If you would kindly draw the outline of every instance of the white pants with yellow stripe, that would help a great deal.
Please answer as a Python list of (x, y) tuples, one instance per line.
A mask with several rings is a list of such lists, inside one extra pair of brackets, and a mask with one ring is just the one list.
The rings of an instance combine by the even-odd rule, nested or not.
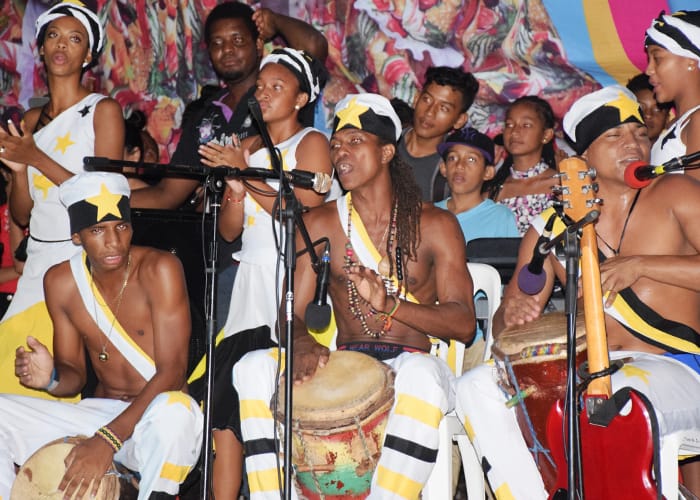
[[(197, 403), (189, 396), (181, 392), (174, 391), (159, 394), (150, 404), (137, 424), (131, 437), (125, 441), (120, 451), (115, 454), (114, 460), (141, 475), (138, 500), (147, 499), (153, 491), (177, 495), (181, 483), (198, 460), (202, 440), (203, 418)], [(88, 398), (75, 404), (15, 395), (0, 395), (0, 500), (7, 500), (15, 477), (14, 463), (21, 465), (36, 451), (49, 442), (67, 436), (83, 435), (92, 436), (98, 428), (107, 424), (128, 407), (129, 403), (110, 399)]]
[[(490, 485), (498, 499), (544, 499), (548, 496), (533, 457), (528, 449), (517, 422), (514, 409), (508, 409), (505, 405), (506, 398), (496, 382), (497, 378), (493, 364), (484, 364), (465, 373), (457, 381), (457, 394), (456, 411), (466, 430), (485, 469)], [(670, 456), (662, 454), (661, 459), (662, 478), (677, 475), (677, 455), (700, 455), (700, 375), (679, 361), (665, 356), (637, 352), (617, 351), (610, 354), (611, 359), (629, 358), (622, 368), (612, 376), (613, 393), (624, 387), (630, 387), (646, 395), (654, 407), (658, 422), (662, 450), (668, 442), (674, 447)], [(677, 498), (677, 492), (666, 490), (677, 483), (666, 481), (662, 484), (666, 498)]]
[[(372, 480), (370, 499), (417, 499), (432, 470), (436, 458), (439, 438), (438, 427), (444, 415), (454, 408), (454, 375), (446, 364), (435, 356), (419, 353), (405, 353), (385, 362), (396, 371), (395, 398), (387, 423), (381, 457)], [(246, 451), (246, 464), (251, 500), (279, 499), (279, 488), (275, 442), (276, 434), (270, 406), (276, 383), (277, 349), (255, 351), (246, 355), (234, 366), (233, 379), (240, 398), (241, 410), (241, 429)], [(296, 491), (290, 494), (296, 499)]]

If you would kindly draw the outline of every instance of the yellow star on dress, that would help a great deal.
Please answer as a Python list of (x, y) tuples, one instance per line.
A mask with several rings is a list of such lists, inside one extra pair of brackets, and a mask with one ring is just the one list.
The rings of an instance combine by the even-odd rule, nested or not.
[(48, 190), (55, 186), (46, 176), (38, 174), (33, 176), (32, 181), (34, 188), (42, 192), (44, 200), (48, 195)]
[(55, 145), (54, 151), (59, 151), (63, 154), (65, 154), (68, 147), (77, 143), (73, 142), (70, 138), (70, 132), (68, 132), (63, 136), (57, 138), (56, 147)]
[(626, 364), (620, 369), (627, 377), (638, 377), (642, 380), (648, 385), (649, 382), (648, 377), (651, 373), (638, 367), (632, 365)]
[(618, 108), (620, 115), (620, 119), (623, 123), (629, 117), (633, 116), (639, 119), (639, 121), (643, 123), (642, 115), (640, 115), (638, 102), (634, 101), (621, 92), (618, 95), (618, 99), (609, 102), (605, 105)]
[(98, 208), (97, 221), (101, 220), (106, 216), (110, 214), (120, 219), (123, 217), (119, 208), (118, 204), (122, 196), (118, 194), (112, 194), (103, 182), (100, 187), (100, 194), (92, 197), (86, 198), (86, 202), (94, 205)]
[(362, 129), (360, 118), (362, 114), (369, 110), (369, 107), (358, 104), (357, 105), (356, 98), (352, 98), (347, 107), (337, 112), (339, 120), (336, 130), (342, 129), (344, 126), (349, 125), (353, 126), (359, 129)]

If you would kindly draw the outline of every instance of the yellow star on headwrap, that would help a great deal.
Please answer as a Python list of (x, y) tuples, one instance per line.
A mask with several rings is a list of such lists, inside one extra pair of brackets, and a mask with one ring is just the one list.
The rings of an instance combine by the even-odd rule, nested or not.
[(360, 115), (369, 110), (369, 107), (358, 104), (357, 105), (356, 98), (353, 98), (344, 109), (337, 112), (337, 117), (340, 118), (335, 130), (341, 129), (346, 125), (351, 125), (359, 129), (362, 129), (360, 118)]
[(638, 377), (642, 380), (648, 385), (649, 383), (648, 377), (651, 373), (647, 371), (635, 366), (627, 364), (624, 364), (620, 370), (622, 372), (628, 377)]
[(123, 217), (119, 208), (118, 203), (122, 196), (118, 194), (112, 194), (103, 182), (100, 187), (100, 194), (92, 197), (86, 198), (86, 202), (95, 205), (98, 209), (97, 218), (96, 216), (97, 221), (101, 221), (107, 215), (111, 214), (120, 219)]
[(640, 115), (638, 103), (621, 92), (618, 95), (618, 99), (609, 102), (605, 105), (617, 108), (620, 114), (620, 121), (623, 122), (630, 117), (633, 116), (639, 119), (639, 121), (643, 123), (642, 115)]
[(48, 190), (56, 185), (50, 181), (46, 176), (37, 174), (32, 177), (32, 182), (35, 189), (42, 191), (43, 197), (45, 200), (48, 195)]
[(65, 154), (67, 148), (76, 143), (70, 139), (70, 132), (67, 132), (65, 136), (59, 137), (57, 138), (56, 145), (53, 151), (59, 151), (63, 154)]

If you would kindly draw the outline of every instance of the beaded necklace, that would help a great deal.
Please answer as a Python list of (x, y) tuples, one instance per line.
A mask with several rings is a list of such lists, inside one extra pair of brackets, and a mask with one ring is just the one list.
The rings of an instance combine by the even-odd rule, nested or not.
[[(381, 337), (390, 331), (391, 323), (388, 319), (386, 314), (377, 311), (365, 300), (359, 294), (355, 285), (351, 280), (347, 279), (346, 284), (350, 311), (355, 319), (360, 322), (363, 334), (375, 339)], [(386, 274), (390, 274), (390, 251), (396, 240), (398, 203), (394, 202), (388, 234), (388, 249), (387, 254), (381, 260), (378, 266), (379, 273), (383, 280), (388, 294), (394, 296), (398, 305), (398, 298), (394, 295), (398, 292), (398, 288)], [(346, 268), (357, 263), (351, 240), (352, 218), (352, 199), (348, 197), (347, 239), (345, 246), (344, 264)], [(367, 319), (376, 315), (384, 324), (380, 331), (372, 330), (367, 323)], [(397, 268), (401, 266), (399, 262), (401, 254), (397, 249)], [(361, 309), (362, 304), (369, 307), (365, 314)], [(386, 268), (386, 272), (382, 271)]]
[(532, 167), (524, 171), (520, 171), (511, 166), (510, 169), (511, 177), (515, 179), (524, 179), (534, 177), (543, 173), (550, 168), (548, 164), (543, 161), (541, 161)]

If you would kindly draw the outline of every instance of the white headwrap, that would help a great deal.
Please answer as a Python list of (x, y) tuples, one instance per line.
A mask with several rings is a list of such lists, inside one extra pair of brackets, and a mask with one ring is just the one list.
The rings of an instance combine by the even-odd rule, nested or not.
[(371, 93), (363, 93), (359, 94), (349, 94), (336, 104), (333, 132), (349, 127), (363, 130), (395, 142), (399, 139), (402, 131), (401, 122), (389, 100), (383, 96)]
[(267, 56), (261, 61), (260, 70), (266, 65), (272, 63), (282, 64), (293, 72), (299, 79), (302, 83), (300, 86), (301, 90), (309, 94), (309, 104), (317, 98), (321, 91), (321, 86), (318, 72), (320, 71), (318, 67), (312, 69), (312, 65), (316, 66), (315, 62), (312, 57), (303, 51), (298, 50), (291, 48), (281, 48), (275, 50)]
[(562, 122), (563, 128), (577, 154), (582, 154), (594, 140), (606, 131), (621, 124), (633, 122), (644, 124), (637, 99), (633, 93), (626, 88), (619, 85), (612, 85), (585, 95), (574, 102), (564, 117)]
[[(96, 62), (99, 54), (102, 49), (104, 41), (104, 29), (97, 15), (77, 0), (66, 0), (53, 6), (43, 13), (38, 17), (35, 24), (36, 30), (36, 36), (42, 44), (46, 27), (54, 20), (66, 16), (71, 16), (78, 20), (85, 28), (88, 35), (89, 47), (91, 51), (92, 58), (92, 62)], [(87, 66), (90, 63), (84, 63), (83, 67)]]
[(646, 33), (645, 45), (658, 45), (676, 55), (693, 59), (700, 62), (700, 11), (679, 11), (670, 15), (662, 14), (652, 22)]

